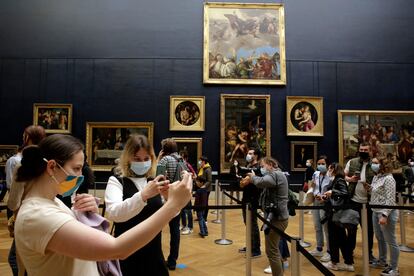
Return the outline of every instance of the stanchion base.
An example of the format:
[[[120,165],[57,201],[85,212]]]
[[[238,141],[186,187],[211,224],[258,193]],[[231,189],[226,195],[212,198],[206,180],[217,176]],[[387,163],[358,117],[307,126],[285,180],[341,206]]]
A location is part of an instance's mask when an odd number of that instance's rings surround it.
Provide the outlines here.
[[[233,243],[233,241],[228,239],[219,239],[215,240],[215,243],[221,245],[229,245]]]
[[[399,247],[400,251],[412,253],[414,252],[414,248],[404,245],[399,245]]]
[[[217,224],[221,224],[221,220],[219,219],[215,219],[217,220],[213,220],[210,222]]]
[[[304,241],[300,241],[300,245],[304,248],[310,247],[311,245],[311,243]]]

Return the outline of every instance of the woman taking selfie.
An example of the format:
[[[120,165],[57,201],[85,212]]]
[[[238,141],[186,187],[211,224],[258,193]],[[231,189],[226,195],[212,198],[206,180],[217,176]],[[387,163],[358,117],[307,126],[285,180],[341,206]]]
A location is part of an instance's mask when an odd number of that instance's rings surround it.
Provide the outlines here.
[[[108,182],[105,193],[105,200],[107,217],[115,222],[115,237],[119,236],[123,233],[142,222],[153,214],[162,207],[162,202],[160,194],[160,189],[165,190],[168,186],[159,186],[160,176],[151,181],[146,180],[154,174],[154,168],[156,164],[156,158],[152,147],[145,136],[141,135],[131,135],[126,144],[115,171],[119,177],[111,176]],[[168,271],[165,265],[161,241],[161,231],[148,244],[124,260],[120,260],[121,271],[124,276],[141,274],[139,275],[168,275]]]
[[[37,146],[31,146],[24,149],[21,164],[17,172],[16,180],[25,184],[23,200],[16,219],[15,230],[16,245],[18,254],[23,263],[28,275],[99,275],[96,261],[101,260],[121,259],[125,258],[144,246],[156,236],[170,219],[174,217],[190,198],[192,181],[191,175],[186,173],[182,181],[169,185],[169,200],[151,217],[116,238],[106,233],[87,226],[77,221],[72,211],[56,198],[57,193],[63,196],[70,196],[82,182],[81,170],[84,162],[83,145],[79,140],[71,136],[55,134],[46,138]],[[75,197],[74,210],[98,212],[94,197],[84,194]]]

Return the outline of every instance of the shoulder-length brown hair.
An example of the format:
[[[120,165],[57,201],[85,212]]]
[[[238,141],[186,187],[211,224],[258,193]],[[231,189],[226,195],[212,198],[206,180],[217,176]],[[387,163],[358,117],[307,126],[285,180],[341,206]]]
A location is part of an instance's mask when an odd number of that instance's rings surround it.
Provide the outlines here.
[[[379,162],[380,166],[379,172],[377,173],[382,174],[388,174],[392,173],[393,169],[393,165],[391,160],[387,159],[386,156],[378,156],[380,157],[376,157]]]
[[[116,173],[124,177],[130,177],[135,175],[130,168],[130,160],[139,150],[143,149],[147,151],[150,156],[152,165],[150,170],[146,173],[146,177],[154,176],[155,172],[156,163],[156,159],[153,147],[149,142],[146,136],[142,135],[134,134],[129,137],[129,138],[121,155],[119,159],[119,162],[115,170]]]

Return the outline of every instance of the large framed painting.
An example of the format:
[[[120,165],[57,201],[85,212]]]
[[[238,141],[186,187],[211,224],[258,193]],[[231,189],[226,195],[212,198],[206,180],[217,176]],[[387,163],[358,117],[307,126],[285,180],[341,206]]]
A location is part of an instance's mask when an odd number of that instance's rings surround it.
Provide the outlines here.
[[[18,149],[18,145],[0,145],[0,166],[5,166],[6,163],[8,159],[17,153]]]
[[[119,158],[124,148],[126,142],[131,134],[141,134],[146,136],[151,144],[153,144],[153,130],[154,126],[152,122],[86,122],[86,150],[87,160],[92,169],[98,171],[110,171],[114,168],[116,159]]]
[[[176,137],[171,138],[177,143],[179,153],[182,151],[186,151],[188,155],[188,161],[196,172],[197,170],[197,163],[200,158],[202,155],[202,138],[192,138]]]
[[[56,133],[60,133],[67,134],[71,133],[72,127],[72,104],[41,103],[34,103],[33,110],[33,125],[39,125],[45,128],[45,132],[51,134]]]
[[[287,133],[288,136],[324,136],[323,102],[323,98],[321,97],[290,96],[287,96],[286,101],[286,111]]]
[[[286,85],[285,35],[284,10],[283,4],[261,4],[227,3],[210,2],[204,4],[204,38],[203,79],[204,83],[217,84],[267,85]]]
[[[310,159],[312,159],[314,164],[316,163],[317,153],[317,142],[309,141],[291,141],[291,171],[306,171],[306,161]]]
[[[396,157],[402,164],[406,164],[409,158],[414,157],[414,111],[382,111],[360,110],[338,110],[338,124],[339,156],[340,162],[345,165],[348,160],[357,156],[359,144],[365,141],[371,145],[372,156],[385,155],[391,155]]]
[[[232,163],[237,160],[242,167],[246,165],[245,158],[249,148],[253,147],[258,149],[262,156],[270,156],[271,151],[271,147],[270,100],[270,95],[251,95],[229,94],[221,94],[220,117],[220,173],[228,173]]]
[[[205,127],[205,96],[170,96],[170,131],[204,131]]]

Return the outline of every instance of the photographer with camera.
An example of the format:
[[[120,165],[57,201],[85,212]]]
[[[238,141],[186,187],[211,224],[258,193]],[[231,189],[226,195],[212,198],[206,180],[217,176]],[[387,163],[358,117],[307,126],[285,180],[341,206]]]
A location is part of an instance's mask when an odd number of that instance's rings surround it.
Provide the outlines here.
[[[264,157],[260,163],[262,176],[257,176],[254,172],[248,173],[246,178],[241,181],[242,185],[248,185],[245,183],[253,183],[258,188],[263,189],[260,195],[259,202],[263,210],[268,221],[281,231],[285,231],[288,225],[288,219],[289,217],[287,205],[288,201],[288,182],[286,176],[279,168],[278,161],[270,157]],[[265,229],[268,227],[264,227],[265,235],[265,240],[266,254],[268,258],[273,276],[278,276],[283,275],[283,271],[281,257],[279,247],[280,234],[271,229]]]

